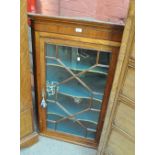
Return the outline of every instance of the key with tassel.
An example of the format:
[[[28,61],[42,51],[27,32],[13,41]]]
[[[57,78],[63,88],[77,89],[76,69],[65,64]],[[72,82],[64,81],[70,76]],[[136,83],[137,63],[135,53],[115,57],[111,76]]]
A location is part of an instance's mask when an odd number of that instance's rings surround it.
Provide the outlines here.
[[[47,106],[47,104],[45,100],[45,93],[43,88],[42,93],[42,97],[41,106],[42,108],[46,108]]]

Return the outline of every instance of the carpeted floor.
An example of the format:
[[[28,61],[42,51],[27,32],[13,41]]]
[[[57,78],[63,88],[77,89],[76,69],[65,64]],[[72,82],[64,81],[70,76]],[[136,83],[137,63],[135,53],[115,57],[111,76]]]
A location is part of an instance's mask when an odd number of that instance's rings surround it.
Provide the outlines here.
[[[37,143],[32,146],[27,148],[21,149],[21,151],[20,155],[96,155],[96,153],[97,151],[93,149],[84,147],[61,141],[56,140],[54,139],[48,138],[41,136],[40,135],[39,139],[38,143]]]

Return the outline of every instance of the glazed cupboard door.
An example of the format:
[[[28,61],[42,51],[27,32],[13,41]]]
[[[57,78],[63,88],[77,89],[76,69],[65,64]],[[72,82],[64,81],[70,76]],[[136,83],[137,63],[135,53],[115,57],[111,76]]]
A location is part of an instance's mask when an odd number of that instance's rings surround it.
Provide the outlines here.
[[[38,97],[39,119],[40,132],[45,135],[67,141],[94,147],[96,147],[100,136],[100,132],[101,132],[107,105],[108,98],[110,91],[118,53],[113,47],[108,51],[99,48],[101,47],[96,45],[92,43],[86,45],[81,43],[77,46],[79,42],[73,41],[69,41],[69,42],[58,39],[40,38],[38,40],[39,46],[37,46],[36,56],[37,72],[37,87]]]

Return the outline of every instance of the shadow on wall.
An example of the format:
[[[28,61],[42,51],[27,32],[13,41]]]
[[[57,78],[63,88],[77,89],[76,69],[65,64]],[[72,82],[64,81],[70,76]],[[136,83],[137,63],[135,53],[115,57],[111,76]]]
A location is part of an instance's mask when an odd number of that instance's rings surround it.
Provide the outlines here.
[[[128,10],[129,0],[36,0],[36,12],[42,14],[50,16],[61,16],[72,17],[89,19],[96,20],[100,20],[117,23],[122,23],[126,17],[127,15]]]

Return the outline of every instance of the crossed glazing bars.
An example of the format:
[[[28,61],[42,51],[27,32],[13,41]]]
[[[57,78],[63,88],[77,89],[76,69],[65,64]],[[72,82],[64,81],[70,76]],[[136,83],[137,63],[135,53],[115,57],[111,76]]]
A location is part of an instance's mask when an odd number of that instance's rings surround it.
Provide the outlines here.
[[[57,104],[58,107],[59,105],[59,108],[63,110],[68,116],[60,119],[60,120],[55,121],[49,120],[47,120],[48,122],[55,123],[55,131],[56,129],[57,123],[61,122],[68,119],[71,119],[77,123],[83,128],[84,128],[86,132],[85,137],[87,137],[87,133],[88,131],[95,132],[96,130],[90,128],[84,127],[86,126],[82,124],[84,123],[81,123],[80,119],[76,119],[75,116],[88,111],[92,110],[94,109],[91,109],[93,98],[93,94],[97,94],[101,95],[100,93],[94,92],[81,80],[78,76],[90,71],[92,69],[93,69],[98,66],[100,67],[104,67],[108,68],[110,66],[106,65],[98,64],[99,60],[99,57],[100,51],[97,52],[96,64],[81,72],[77,74],[74,74],[69,67],[66,66],[58,57],[58,46],[56,46],[56,57],[57,58],[53,57],[46,56],[46,58],[50,59],[55,60],[61,64],[63,68],[69,72],[72,76],[66,79],[61,82],[60,82],[56,85],[60,85],[65,83],[73,79],[75,79],[82,85],[91,93],[90,102],[90,106],[86,109],[81,111],[74,114],[72,114],[63,106],[62,105],[62,104],[57,101],[57,97],[55,101],[50,100],[46,100],[50,103],[53,102]],[[88,122],[95,123],[93,124],[97,125],[97,123],[93,121],[88,120]],[[56,96],[57,96],[57,92],[56,91]],[[104,74],[107,75],[107,73]],[[85,121],[87,121],[86,119]]]

